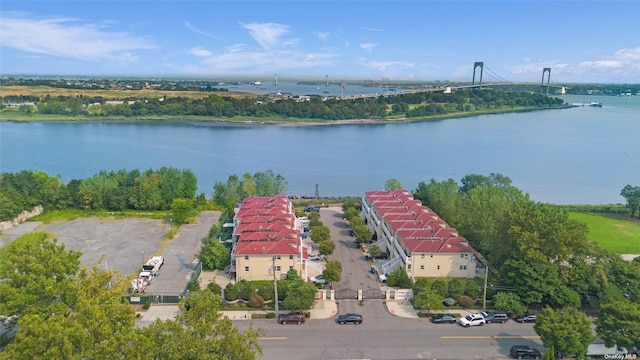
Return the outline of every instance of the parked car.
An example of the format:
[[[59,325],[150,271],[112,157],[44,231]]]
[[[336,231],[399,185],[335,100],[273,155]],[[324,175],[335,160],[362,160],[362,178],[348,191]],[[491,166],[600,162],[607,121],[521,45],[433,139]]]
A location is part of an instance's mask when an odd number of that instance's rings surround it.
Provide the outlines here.
[[[516,322],[523,323],[535,323],[536,321],[536,315],[534,314],[528,314],[530,315],[525,315],[515,318]]]
[[[380,274],[379,277],[379,281],[384,283],[385,282],[387,281],[388,275],[389,274]]]
[[[285,324],[292,324],[292,323],[300,325],[306,321],[306,317],[302,314],[298,312],[293,312],[295,313],[283,314],[279,315],[278,320],[279,323],[284,325]]]
[[[483,312],[482,315],[485,317],[486,323],[505,323],[508,319],[508,315],[505,313],[496,313],[492,312],[486,313]]]
[[[310,281],[316,284],[325,284],[326,282],[326,281],[321,273],[320,275],[313,277],[310,278]]]
[[[350,236],[354,236],[355,234],[355,233],[353,229],[349,229],[349,234]]]
[[[308,236],[308,234],[303,232],[302,234],[301,232],[301,237],[302,239],[306,239]]]
[[[515,345],[510,348],[510,355],[515,358],[520,359],[541,359],[541,353],[538,349],[534,348],[524,345]]]
[[[380,259],[388,259],[389,256],[388,255],[386,252],[381,252],[372,257],[369,256],[369,258]]]
[[[363,319],[362,315],[355,313],[345,313],[347,314],[339,315],[336,321],[340,324],[350,323],[354,323],[356,325],[362,323]]]
[[[322,261],[322,257],[318,254],[310,254],[308,258],[311,261]]]
[[[481,314],[471,314],[466,316],[459,319],[459,324],[464,327],[475,326],[483,326],[486,321],[483,315]]]
[[[448,323],[453,324],[456,322],[456,318],[453,316],[449,314],[435,314],[435,315],[431,317],[431,322],[435,324]]]
[[[318,211],[319,211],[319,208],[315,206],[305,206],[304,209],[305,212]]]

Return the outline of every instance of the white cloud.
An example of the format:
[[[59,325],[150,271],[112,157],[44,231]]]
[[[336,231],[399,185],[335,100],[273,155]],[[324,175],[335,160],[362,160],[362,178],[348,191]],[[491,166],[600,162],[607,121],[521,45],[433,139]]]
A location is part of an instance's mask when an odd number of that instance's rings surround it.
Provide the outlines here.
[[[365,67],[369,70],[377,72],[384,76],[395,77],[405,77],[407,72],[413,70],[417,68],[416,64],[411,62],[393,61],[380,61],[364,59],[360,59],[359,63]]]
[[[138,58],[134,51],[155,48],[154,44],[148,39],[125,32],[108,31],[105,23],[99,24],[83,24],[79,19],[63,18],[29,18],[27,14],[12,12],[5,12],[0,15],[0,45],[31,53],[41,54],[85,60],[105,60],[121,62],[135,62]]]
[[[318,38],[323,41],[325,41],[329,38],[330,34],[329,32],[315,32],[314,30],[313,34]]]
[[[197,28],[187,21],[185,21],[185,26],[189,29],[201,35],[212,38],[219,39],[221,39],[219,37],[212,34],[207,33]]]
[[[190,51],[191,54],[196,56],[199,57],[207,57],[212,55],[212,52],[203,48],[204,47],[197,46],[195,47],[193,47]]]
[[[360,47],[370,53],[372,52],[373,48],[374,48],[379,45],[378,44],[370,43],[362,43],[361,42]]]
[[[242,28],[248,29],[250,34],[261,47],[265,49],[269,49],[278,46],[281,42],[280,38],[286,33],[288,32],[288,26],[274,23],[251,23],[249,24],[241,24]]]
[[[383,32],[383,30],[382,29],[372,28],[366,27],[362,27],[363,30],[371,31],[376,32]]]

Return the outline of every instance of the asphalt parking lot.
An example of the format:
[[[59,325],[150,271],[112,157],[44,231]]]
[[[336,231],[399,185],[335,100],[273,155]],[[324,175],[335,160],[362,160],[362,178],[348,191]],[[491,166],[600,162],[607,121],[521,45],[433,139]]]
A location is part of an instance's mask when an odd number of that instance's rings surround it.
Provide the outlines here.
[[[37,222],[26,222],[4,232],[0,238],[0,246],[4,246],[22,234],[34,231],[49,231],[68,249],[82,252],[81,261],[84,266],[90,267],[95,265],[117,271],[125,277],[138,274],[143,263],[153,255],[163,255],[166,261],[158,276],[147,289],[147,293],[166,294],[177,294],[182,292],[186,286],[193,262],[200,249],[202,237],[207,236],[212,224],[218,224],[220,212],[206,211],[201,213],[193,224],[183,225],[168,245],[164,243],[166,234],[170,229],[169,225],[161,220],[138,218],[81,218],[44,224]]]

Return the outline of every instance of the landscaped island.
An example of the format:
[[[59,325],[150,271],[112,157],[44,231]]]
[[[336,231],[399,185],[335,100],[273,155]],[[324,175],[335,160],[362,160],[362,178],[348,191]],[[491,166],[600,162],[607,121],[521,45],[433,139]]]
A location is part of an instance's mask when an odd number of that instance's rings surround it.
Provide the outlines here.
[[[5,84],[0,89],[0,119],[6,121],[191,121],[222,123],[306,124],[324,124],[414,121],[471,116],[483,114],[515,112],[568,107],[563,100],[542,95],[520,92],[503,92],[490,89],[474,90],[463,90],[451,93],[421,91],[401,94],[346,98],[340,97],[306,96],[279,94],[262,95],[230,92],[220,88],[195,90],[182,88],[163,90],[146,88],[88,89],[66,88],[38,85],[30,86]]]

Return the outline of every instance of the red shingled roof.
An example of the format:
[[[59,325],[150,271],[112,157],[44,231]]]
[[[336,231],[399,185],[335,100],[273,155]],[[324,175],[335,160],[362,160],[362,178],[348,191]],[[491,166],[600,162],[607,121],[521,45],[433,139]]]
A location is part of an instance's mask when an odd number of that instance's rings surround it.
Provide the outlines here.
[[[235,250],[235,255],[267,254],[270,255],[293,255],[298,254],[298,249],[296,241],[292,241],[289,239],[282,239],[284,240],[272,241],[241,241],[237,243]]]

